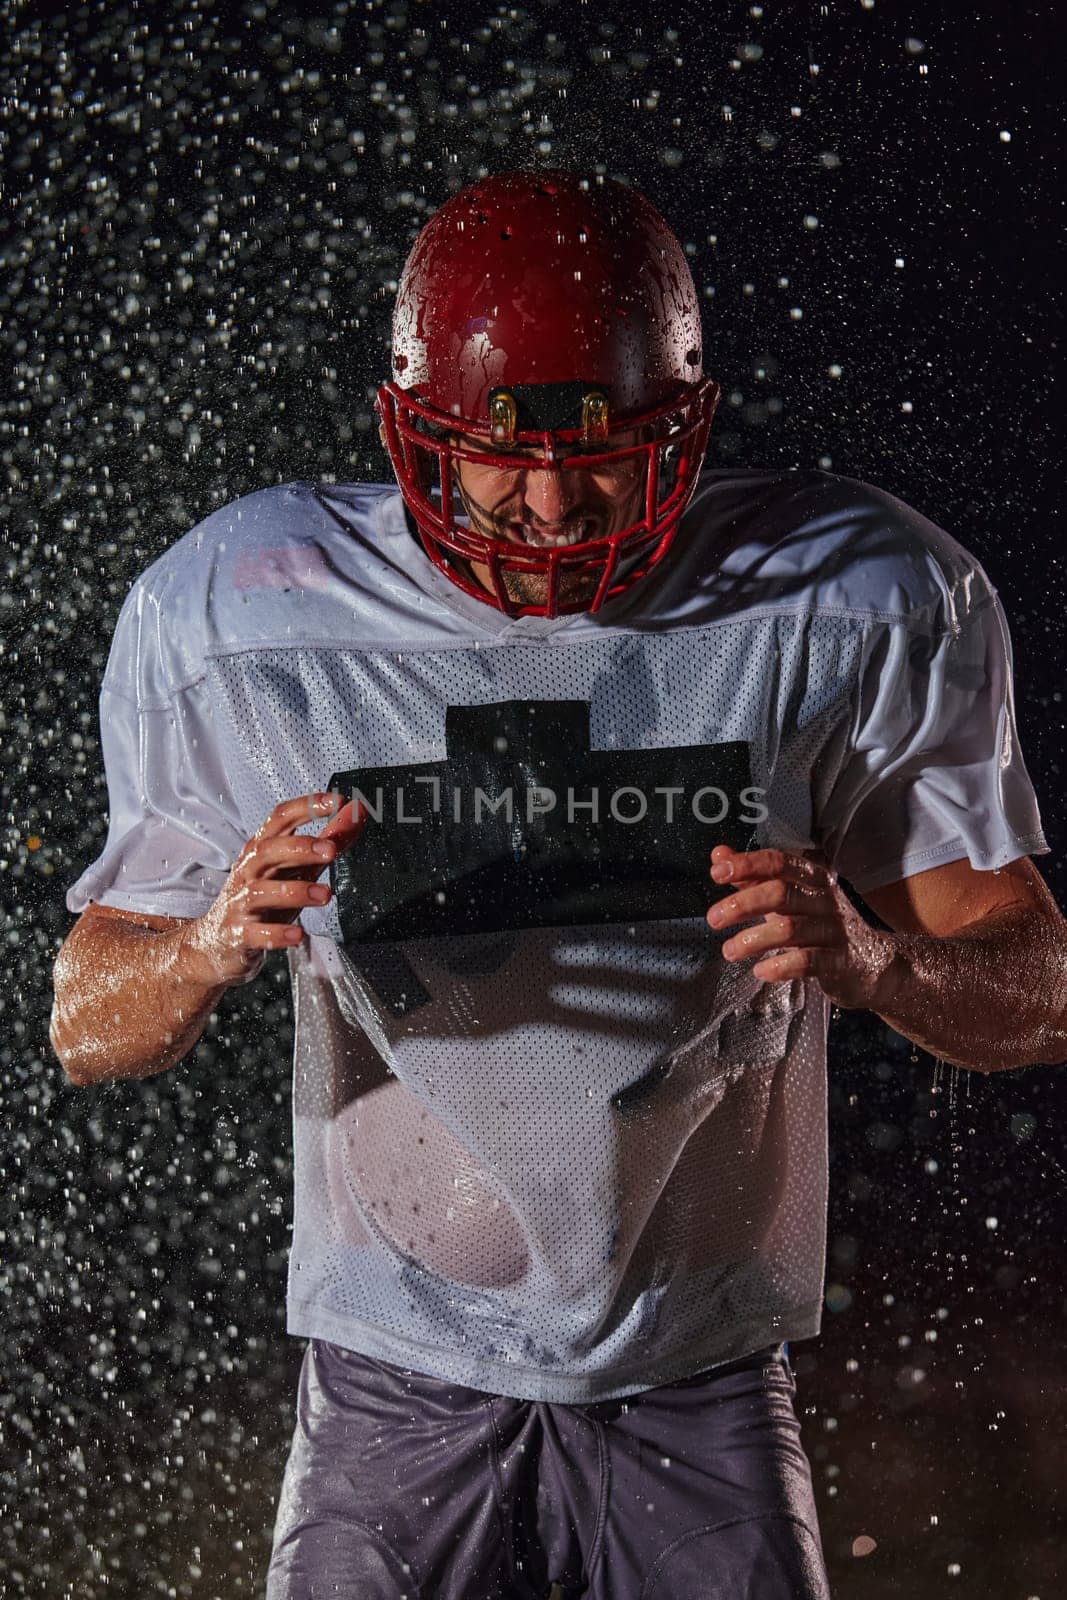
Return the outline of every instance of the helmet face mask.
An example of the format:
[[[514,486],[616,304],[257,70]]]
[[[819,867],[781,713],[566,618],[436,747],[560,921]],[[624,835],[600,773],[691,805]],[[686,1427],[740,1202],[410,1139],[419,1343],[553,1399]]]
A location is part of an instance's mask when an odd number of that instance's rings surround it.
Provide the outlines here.
[[[701,371],[699,310],[689,268],[678,241],[643,197],[615,182],[600,188],[572,175],[516,173],[490,178],[453,197],[421,231],[403,272],[394,317],[393,380],[380,386],[377,403],[383,435],[406,504],[430,560],[466,593],[513,616],[595,611],[648,573],[666,553],[696,483],[719,390]]]
[[[553,616],[598,609],[649,572],[668,549],[699,472],[718,389],[706,378],[690,393],[645,415],[626,419],[604,439],[591,443],[581,429],[517,430],[506,445],[493,438],[491,423],[440,414],[394,383],[383,384],[377,397],[384,438],[405,500],[430,560],[465,592],[512,615]],[[580,505],[601,513],[584,521],[600,523],[585,537],[544,548],[505,534],[492,514],[493,505],[521,497],[526,476],[546,472],[572,480]],[[493,504],[487,507],[479,487],[483,481],[491,484]],[[624,513],[620,519],[607,515],[612,504]],[[582,493],[591,479],[593,493]]]

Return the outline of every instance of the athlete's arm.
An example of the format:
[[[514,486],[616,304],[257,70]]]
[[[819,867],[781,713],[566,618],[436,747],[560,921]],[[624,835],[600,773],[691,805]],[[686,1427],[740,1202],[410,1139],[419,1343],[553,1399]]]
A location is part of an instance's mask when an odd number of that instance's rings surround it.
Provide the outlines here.
[[[728,961],[756,957],[753,975],[768,982],[813,975],[831,1000],[842,1007],[871,1009],[896,1030],[932,1054],[962,1066],[986,1072],[1033,1064],[1057,1064],[1067,1060],[1067,924],[1032,861],[1022,857],[998,872],[978,872],[965,861],[943,865],[866,893],[864,899],[892,931],[869,926],[844,894],[824,861],[774,850],[739,853],[719,845],[712,854],[712,877],[738,891],[709,910],[708,922],[718,929],[762,915],[761,923],[727,939],[722,952]]]
[[[364,826],[365,812],[354,821],[350,803],[314,839],[294,832],[312,816],[328,815],[337,805],[336,797],[318,795],[310,804],[307,796],[280,803],[242,849],[217,900],[200,919],[179,919],[125,911],[94,904],[84,910],[56,957],[50,1039],[69,1079],[78,1085],[154,1075],[175,1064],[193,1047],[224,990],[255,977],[268,951],[299,944],[304,932],[293,922],[305,906],[324,903],[331,890],[314,882],[328,862],[352,843]]]
[[[152,1076],[177,1062],[197,1041],[212,1009],[228,985],[196,983],[188,974],[190,964],[186,946],[191,919],[175,919],[129,912],[91,903],[81,915],[58,953],[54,973],[54,997],[50,1029],[50,1041],[71,1082],[80,1085],[125,1078]]]
[[[1023,856],[998,871],[978,871],[965,859],[939,866],[865,893],[861,896],[881,920],[895,931],[946,937],[957,934],[1000,911],[1011,908],[1039,913],[1055,920],[1061,916],[1055,901],[1032,859]]]
[[[879,917],[900,936],[883,988],[885,998],[873,1008],[892,1026],[936,1055],[987,1071],[1032,1064],[1058,1064],[1067,1059],[1067,924],[1032,859],[1023,856],[996,872],[975,870],[966,859],[945,865],[866,893],[863,897]]]

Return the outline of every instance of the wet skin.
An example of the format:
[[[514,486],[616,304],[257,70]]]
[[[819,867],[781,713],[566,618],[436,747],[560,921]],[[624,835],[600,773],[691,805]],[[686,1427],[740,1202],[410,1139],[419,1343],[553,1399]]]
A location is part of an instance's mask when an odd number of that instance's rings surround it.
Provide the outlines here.
[[[550,548],[608,536],[638,519],[642,508],[645,480],[643,460],[631,459],[587,469],[563,469],[532,465],[526,470],[508,470],[456,458],[455,467],[460,495],[473,527],[488,537],[536,549]],[[503,578],[509,598],[517,604],[541,605],[547,600],[547,578],[535,573],[507,572]],[[599,569],[591,574],[562,572],[558,595],[561,604],[570,604],[593,598],[600,574]],[[636,442],[636,430],[619,431],[596,448],[598,453]],[[471,571],[477,582],[492,591],[489,569],[484,563],[470,562]],[[461,435],[462,444],[485,452],[485,441]]]

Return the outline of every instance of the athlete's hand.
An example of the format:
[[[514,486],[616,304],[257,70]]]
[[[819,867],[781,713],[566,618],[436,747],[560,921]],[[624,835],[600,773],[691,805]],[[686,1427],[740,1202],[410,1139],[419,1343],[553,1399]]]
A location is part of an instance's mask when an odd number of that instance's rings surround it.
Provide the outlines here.
[[[244,845],[223,888],[210,910],[191,923],[185,946],[194,976],[204,983],[231,985],[249,981],[258,974],[268,950],[292,947],[303,940],[303,930],[293,922],[305,907],[325,904],[332,892],[329,886],[315,881],[334,857],[348,849],[362,831],[368,817],[364,807],[354,814],[352,801],[342,805],[340,795],[320,793],[284,801],[274,808],[255,835]],[[296,834],[297,827],[324,816],[332,818],[317,837]]]
[[[765,982],[814,977],[831,1001],[840,1007],[874,1009],[894,954],[895,936],[867,925],[837,884],[837,874],[818,853],[798,854],[772,849],[738,852],[721,844],[712,850],[710,876],[717,885],[726,883],[737,891],[712,906],[707,914],[708,925],[717,930],[759,917],[763,920],[728,939],[722,947],[722,955],[731,962],[759,956],[752,975]]]

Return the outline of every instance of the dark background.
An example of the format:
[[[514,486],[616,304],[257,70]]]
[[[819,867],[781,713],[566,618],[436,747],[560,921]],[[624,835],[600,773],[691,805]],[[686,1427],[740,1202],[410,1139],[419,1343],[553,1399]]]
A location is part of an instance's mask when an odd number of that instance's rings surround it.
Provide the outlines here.
[[[453,189],[484,171],[537,163],[624,174],[655,199],[688,248],[705,315],[706,365],[724,387],[710,464],[822,464],[896,491],[974,550],[1000,590],[1013,628],[1019,726],[1054,853],[1040,864],[1062,901],[1064,567],[1052,520],[1062,472],[1056,391],[1061,45],[1053,5],[942,7],[891,0],[705,5],[384,3],[72,5],[64,10],[0,2],[0,130],[7,202],[0,251],[0,463],[3,473],[3,994],[0,1282],[6,1379],[0,1399],[0,1594],[42,1597],[248,1596],[261,1593],[302,1345],[284,1335],[284,1276],[290,1207],[289,1006],[283,965],[227,998],[195,1053],[159,1080],[83,1091],[68,1085],[47,1044],[51,959],[68,928],[63,889],[100,850],[107,821],[95,702],[117,606],[141,568],[213,507],[264,484],[296,478],[385,478],[371,418],[397,276],[417,227]],[[831,1033],[832,1194],[824,1335],[792,1349],[835,1596],[1047,1600],[1067,1589],[1062,1337],[1067,1206],[1067,1095],[1057,1068],[936,1079],[935,1063],[871,1018],[844,1016]]]

